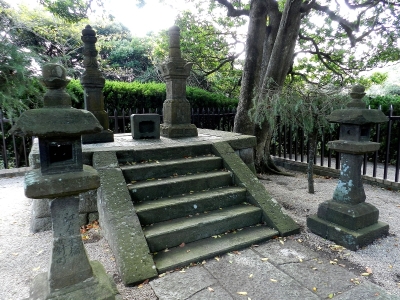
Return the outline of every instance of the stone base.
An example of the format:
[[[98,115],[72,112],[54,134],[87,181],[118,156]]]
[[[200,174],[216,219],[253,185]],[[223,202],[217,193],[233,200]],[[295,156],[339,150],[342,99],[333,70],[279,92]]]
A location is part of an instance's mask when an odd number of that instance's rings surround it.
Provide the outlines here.
[[[114,142],[114,135],[112,131],[110,130],[104,130],[100,132],[93,134],[86,134],[82,135],[82,143],[85,144],[104,143],[110,142]]]
[[[180,124],[178,125],[166,124],[165,123],[160,125],[160,132],[161,136],[169,138],[174,138],[191,137],[198,136],[197,127],[193,124]]]
[[[356,204],[348,204],[330,200],[322,203],[319,206],[317,216],[322,219],[342,226],[351,230],[358,230],[372,225],[378,222],[379,216],[379,211],[376,207],[371,204],[364,202]]]
[[[310,230],[314,233],[326,239],[333,241],[338,244],[347,248],[354,251],[373,242],[377,238],[384,236],[388,234],[389,226],[388,224],[382,222],[378,222],[372,225],[362,228],[358,230],[352,230],[331,222],[322,219],[315,215],[314,215],[307,218],[307,225]]]
[[[58,290],[52,293],[50,292],[49,285],[48,274],[44,273],[40,274],[34,278],[32,287],[29,299],[43,299],[71,300],[79,299],[92,300],[122,300],[122,298],[119,294],[115,284],[111,277],[107,275],[102,265],[96,261],[92,261],[91,264],[93,271],[94,277],[88,279],[83,282]]]

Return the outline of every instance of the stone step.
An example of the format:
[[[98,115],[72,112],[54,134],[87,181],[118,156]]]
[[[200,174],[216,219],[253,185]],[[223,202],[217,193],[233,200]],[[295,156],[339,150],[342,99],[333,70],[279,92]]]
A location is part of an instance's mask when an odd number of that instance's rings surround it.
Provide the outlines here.
[[[136,162],[152,160],[156,160],[160,161],[163,160],[167,160],[178,159],[188,157],[193,157],[210,154],[212,153],[212,144],[195,144],[189,145],[183,141],[181,146],[176,146],[176,140],[172,145],[174,146],[169,147],[167,143],[159,144],[156,139],[154,142],[154,147],[149,147],[148,145],[142,148],[132,150],[131,148],[124,150],[120,150],[116,152],[117,157],[120,164],[124,165],[128,162]]]
[[[221,187],[232,185],[232,174],[228,171],[214,171],[212,172],[195,174],[155,180],[150,180],[142,181],[127,185],[133,201],[136,202],[161,198],[166,198],[166,197],[179,195]]]
[[[276,236],[279,236],[279,232],[264,225],[259,226],[247,227],[242,230],[221,235],[221,237],[214,238],[212,237],[203,239],[187,244],[183,247],[178,247],[172,248],[167,252],[162,251],[153,256],[158,272],[161,273],[172,270],[176,268],[186,266],[192,263],[202,262],[202,261],[231,251],[243,249],[252,245],[266,241]]]
[[[145,202],[135,204],[135,209],[142,225],[147,225],[168,220],[201,213],[239,204],[246,201],[246,189],[241,187],[226,187],[224,188],[212,189],[212,190],[179,196],[171,198],[166,198],[150,201],[143,201]]]
[[[183,158],[173,160],[155,161],[144,163],[137,163],[134,165],[127,165],[121,166],[121,169],[127,182],[145,180],[151,178],[162,178],[171,176],[175,174],[184,175],[190,172],[192,174],[220,169],[223,167],[222,158],[214,156],[199,156],[201,157]]]
[[[216,210],[191,217],[181,218],[163,222],[157,223],[151,226],[143,227],[143,231],[151,252],[156,252],[168,248],[174,247],[184,243],[188,243],[215,235],[222,234],[227,231],[254,225],[261,221],[262,211],[260,208],[250,205],[242,204],[226,208]]]

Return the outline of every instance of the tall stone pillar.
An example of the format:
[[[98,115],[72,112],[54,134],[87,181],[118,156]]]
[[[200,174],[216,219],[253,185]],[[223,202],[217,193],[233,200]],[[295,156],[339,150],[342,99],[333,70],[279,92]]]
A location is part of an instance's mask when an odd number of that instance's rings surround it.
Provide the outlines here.
[[[329,142],[328,146],[332,149],[341,153],[341,170],[338,184],[333,194],[332,200],[327,201],[320,204],[317,214],[307,218],[307,226],[312,232],[347,248],[351,250],[356,250],[371,243],[375,239],[388,233],[389,225],[379,221],[379,210],[371,204],[365,202],[366,196],[362,182],[361,169],[364,153],[376,151],[381,147],[379,143],[370,142],[370,133],[371,125],[387,121],[387,117],[379,110],[366,109],[361,99],[365,95],[363,86],[355,85],[350,94],[352,100],[345,109],[334,110],[328,117],[329,122],[340,124],[340,131],[339,140]]]
[[[91,134],[86,134],[82,136],[82,143],[86,144],[93,143],[113,142],[114,140],[113,132],[109,128],[109,121],[108,116],[104,108],[104,98],[102,89],[103,89],[105,82],[104,78],[98,67],[97,57],[98,53],[94,44],[97,42],[96,32],[92,29],[90,25],[87,25],[83,31],[82,29],[82,36],[81,38],[84,44],[83,52],[84,58],[84,62],[83,62],[85,70],[81,78],[81,83],[84,88],[84,97],[85,109],[91,112],[96,117],[103,128],[102,132]]]
[[[198,135],[196,126],[191,123],[191,115],[190,104],[186,98],[186,81],[190,73],[191,68],[193,64],[188,62],[181,57],[180,42],[180,30],[178,26],[174,26],[169,29],[169,58],[167,62],[160,66],[160,70],[166,82],[166,99],[163,105],[163,119],[164,123],[160,126],[161,131],[160,135],[169,138],[190,137]]]

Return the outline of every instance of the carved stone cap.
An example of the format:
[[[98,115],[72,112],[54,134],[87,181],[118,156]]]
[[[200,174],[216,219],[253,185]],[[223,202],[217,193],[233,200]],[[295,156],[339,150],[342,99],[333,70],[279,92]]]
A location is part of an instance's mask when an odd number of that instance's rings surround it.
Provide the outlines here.
[[[44,108],[28,110],[23,112],[9,132],[12,134],[21,135],[45,137],[55,136],[59,137],[74,136],[90,133],[94,133],[99,132],[103,129],[96,117],[88,111],[71,108],[71,101],[69,96],[65,91],[65,87],[69,82],[66,78],[66,70],[61,66],[57,64],[48,64],[43,67],[43,82],[49,89],[44,96]]]
[[[366,109],[366,104],[360,100],[365,96],[365,90],[364,86],[360,85],[354,85],[350,93],[352,100],[348,105],[346,109],[340,109],[333,111],[328,117],[327,115],[327,120],[332,123],[338,123],[359,125],[372,124],[387,122],[388,118],[384,115],[382,111],[375,109]]]

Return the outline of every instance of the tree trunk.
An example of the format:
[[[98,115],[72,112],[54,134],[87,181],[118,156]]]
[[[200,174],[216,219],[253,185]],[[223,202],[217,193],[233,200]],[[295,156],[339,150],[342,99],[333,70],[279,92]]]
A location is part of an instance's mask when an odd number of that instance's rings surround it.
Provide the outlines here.
[[[308,192],[312,194],[314,194],[314,181],[313,177],[314,173],[313,174],[314,166],[314,162],[316,150],[316,145],[317,134],[318,133],[314,132],[308,135],[310,147],[309,146],[308,157],[307,173],[308,185]]]
[[[293,56],[297,38],[301,22],[301,10],[302,0],[287,0],[285,6],[280,22],[279,28],[265,74],[264,74],[263,82],[259,89],[257,97],[257,101],[268,101],[267,96],[271,89],[282,86],[289,70],[293,62]],[[255,163],[256,170],[260,172],[271,169],[269,165],[271,161],[270,156],[269,146],[272,133],[272,128],[266,119],[260,126],[256,126],[255,130],[257,141]]]
[[[262,60],[263,44],[264,39],[259,37],[265,37],[266,27],[266,5],[265,0],[252,0],[249,17],[249,24],[246,45],[246,58],[243,71],[240,95],[234,123],[234,132],[252,135],[254,134],[254,123],[247,114],[253,105],[253,101],[254,93],[258,88],[260,73],[260,68]]]

